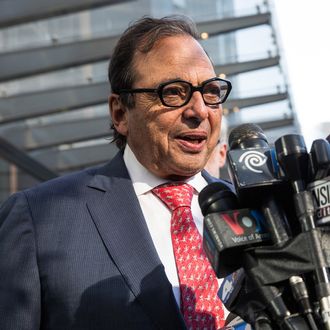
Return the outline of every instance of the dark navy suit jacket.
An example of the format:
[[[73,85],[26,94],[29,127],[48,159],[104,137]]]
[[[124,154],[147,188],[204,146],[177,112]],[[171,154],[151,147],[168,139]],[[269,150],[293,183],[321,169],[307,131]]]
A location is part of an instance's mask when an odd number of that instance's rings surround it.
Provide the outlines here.
[[[184,323],[172,292],[172,288],[154,246],[121,154],[120,152],[112,161],[103,167],[93,168],[55,179],[14,195],[2,205],[0,213],[0,330],[32,330],[45,329],[54,330],[77,329],[113,330],[118,329],[185,329]],[[204,176],[208,182],[214,180],[203,170]]]

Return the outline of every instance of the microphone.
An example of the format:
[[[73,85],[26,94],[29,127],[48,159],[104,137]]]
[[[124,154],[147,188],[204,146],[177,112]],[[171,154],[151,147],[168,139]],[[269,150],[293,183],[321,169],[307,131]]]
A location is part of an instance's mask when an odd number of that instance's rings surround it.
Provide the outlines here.
[[[301,230],[306,233],[311,247],[316,266],[315,265],[314,274],[316,283],[315,285],[316,293],[320,308],[323,323],[326,329],[330,329],[330,287],[329,280],[326,268],[326,261],[323,253],[319,235],[315,228],[315,221],[314,216],[315,210],[312,192],[306,190],[306,184],[308,177],[308,165],[309,156],[307,152],[304,140],[302,136],[294,134],[289,134],[282,137],[275,141],[275,147],[277,154],[278,161],[286,177],[290,179],[292,187],[294,191],[293,197],[296,214],[301,226]],[[313,150],[317,150],[315,146]]]
[[[223,329],[250,329],[250,327],[242,318],[235,315],[245,316],[242,308],[237,308],[235,302],[236,299],[242,289],[245,274],[242,268],[243,261],[242,261],[244,249],[267,240],[267,235],[264,231],[258,213],[254,214],[250,209],[239,209],[239,205],[237,197],[229,187],[229,186],[221,182],[213,182],[207,186],[199,193],[198,200],[204,217],[203,236],[203,249],[210,262],[212,267],[218,278],[224,278],[218,293],[218,295],[228,310],[232,312],[227,318],[225,328]],[[251,292],[247,297],[243,296],[242,302],[251,303]],[[243,317],[249,323],[254,323],[254,318]],[[267,330],[272,328],[259,328]]]
[[[278,189],[282,188],[282,181],[276,177],[276,164],[273,160],[273,154],[268,145],[267,139],[261,128],[257,125],[253,124],[244,124],[233,129],[229,136],[229,149],[227,153],[227,158],[229,165],[230,175],[241,203],[248,205],[252,205],[256,204],[257,196],[274,191],[274,189]]]
[[[229,149],[227,156],[229,166],[230,174],[235,186],[239,200],[242,205],[256,208],[260,208],[265,219],[267,230],[271,237],[272,242],[276,245],[282,245],[289,240],[287,221],[284,212],[279,206],[277,201],[274,197],[274,195],[282,196],[287,194],[288,187],[284,181],[279,178],[276,161],[273,152],[270,148],[265,134],[259,126],[254,124],[243,124],[234,129],[230,134],[229,139]]]
[[[239,204],[236,196],[227,185],[221,182],[214,182],[205,187],[200,193],[198,198],[201,209],[204,216],[203,237],[203,248],[218,278],[226,277],[223,281],[218,293],[219,296],[229,311],[235,314],[230,314],[227,321],[233,316],[234,318],[225,326],[241,329],[245,325],[234,315],[239,315],[249,323],[256,325],[260,323],[259,317],[262,310],[265,309],[264,304],[259,302],[255,290],[249,291],[247,295],[240,291],[245,291],[243,288],[243,282],[245,279],[245,274],[242,268],[245,249],[268,240],[269,235],[264,232],[263,221],[259,212],[247,209],[239,209]],[[265,323],[267,316],[262,312],[264,316],[262,323]],[[260,329],[268,330],[272,328],[260,327]],[[246,307],[251,305],[248,312],[246,312]],[[239,296],[239,305],[235,304]],[[258,314],[258,320],[253,317]],[[258,306],[255,312],[255,303]]]
[[[275,157],[274,151],[269,147],[267,139],[263,131],[258,125],[250,124],[243,124],[232,131],[229,137],[229,149],[227,156],[231,177],[235,185],[239,200],[242,204],[260,208],[265,219],[266,226],[275,247],[282,247],[289,241],[288,226],[284,211],[279,205],[275,196],[280,195],[287,195],[290,190],[288,184],[281,177]],[[289,322],[294,322],[290,325],[301,323],[299,329],[305,321],[300,317],[296,317],[289,312],[277,288],[273,286],[264,286],[260,281],[255,278],[253,273],[254,261],[246,258],[244,267],[250,279],[258,289],[260,295],[261,301],[264,301],[268,311],[277,324],[289,326]]]
[[[311,167],[310,179],[317,180],[322,179],[330,175],[330,143],[323,139],[318,139],[313,141],[310,153],[310,169]]]
[[[313,142],[310,153],[310,181],[307,188],[313,195],[316,206],[316,213],[315,217],[316,225],[319,226],[330,225],[330,145],[327,141],[322,139],[318,139]]]
[[[236,196],[225,183],[218,182],[214,182],[205,187],[200,193],[198,198],[204,218],[203,235],[203,248],[218,278],[222,278],[233,272],[242,266],[242,252],[247,248],[269,241],[269,234],[265,231],[264,220],[259,211],[246,208],[239,208],[238,200]]]

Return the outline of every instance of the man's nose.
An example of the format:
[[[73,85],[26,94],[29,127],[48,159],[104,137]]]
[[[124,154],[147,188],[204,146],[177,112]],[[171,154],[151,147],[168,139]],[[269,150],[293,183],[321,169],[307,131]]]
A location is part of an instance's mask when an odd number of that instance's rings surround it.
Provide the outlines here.
[[[209,109],[207,105],[205,103],[203,99],[202,95],[200,91],[194,91],[189,102],[188,103],[185,107],[184,116],[187,118],[193,118],[197,119],[201,121],[207,118]]]

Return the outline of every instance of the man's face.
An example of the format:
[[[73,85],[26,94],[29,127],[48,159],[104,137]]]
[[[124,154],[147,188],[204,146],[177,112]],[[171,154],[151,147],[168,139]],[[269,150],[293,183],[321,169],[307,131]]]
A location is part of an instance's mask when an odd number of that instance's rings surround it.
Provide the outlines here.
[[[157,94],[141,93],[134,94],[135,102],[135,107],[125,111],[121,118],[119,125],[115,125],[118,131],[127,137],[127,142],[140,163],[159,177],[176,179],[192,176],[203,169],[218,139],[222,115],[221,106],[205,106],[201,93],[197,91],[193,93],[191,100],[184,106],[177,108],[165,107],[161,102]],[[158,42],[148,54],[137,53],[134,61],[137,78],[132,88],[157,88],[160,83],[175,79],[185,80],[196,86],[208,79],[215,77],[214,69],[209,59],[197,41],[188,36],[176,36],[165,38]]]

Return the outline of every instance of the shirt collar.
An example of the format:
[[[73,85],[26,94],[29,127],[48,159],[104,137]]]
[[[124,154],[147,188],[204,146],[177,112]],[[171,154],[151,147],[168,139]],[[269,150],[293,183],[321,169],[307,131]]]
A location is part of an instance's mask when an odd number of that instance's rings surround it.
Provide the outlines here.
[[[163,184],[169,181],[156,176],[144,167],[137,159],[131,149],[127,144],[124,151],[124,161],[128,171],[133,184],[134,189],[137,195],[137,196],[142,195],[150,191],[155,187],[162,184]],[[188,179],[184,181],[188,183],[195,189],[195,192],[199,193],[207,184],[206,180],[203,177],[200,172]]]

